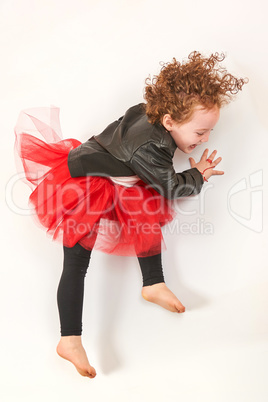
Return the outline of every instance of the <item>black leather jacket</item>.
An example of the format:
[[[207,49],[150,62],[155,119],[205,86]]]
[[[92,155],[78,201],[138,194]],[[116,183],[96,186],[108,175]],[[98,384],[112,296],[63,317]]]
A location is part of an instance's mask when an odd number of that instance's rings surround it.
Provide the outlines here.
[[[177,147],[170,133],[160,124],[153,125],[149,123],[145,111],[144,104],[139,104],[130,108],[123,117],[112,123],[100,134],[91,138],[77,148],[71,150],[68,156],[68,166],[72,177],[91,175],[100,176],[126,176],[137,175],[143,181],[148,184],[165,197],[171,199],[197,194],[200,192],[203,184],[203,178],[200,172],[195,168],[188,169],[180,173],[176,173],[173,166],[173,157]]]

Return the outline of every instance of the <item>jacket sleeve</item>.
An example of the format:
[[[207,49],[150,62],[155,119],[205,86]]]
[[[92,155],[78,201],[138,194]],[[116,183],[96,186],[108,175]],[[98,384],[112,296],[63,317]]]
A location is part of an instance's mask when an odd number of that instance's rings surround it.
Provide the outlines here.
[[[146,183],[151,185],[158,193],[169,199],[174,199],[198,194],[201,190],[204,182],[201,174],[198,169],[194,168],[186,170],[181,173],[176,173],[173,166],[172,156],[169,150],[163,145],[151,142],[148,142],[142,146],[134,153],[129,165],[134,172]]]

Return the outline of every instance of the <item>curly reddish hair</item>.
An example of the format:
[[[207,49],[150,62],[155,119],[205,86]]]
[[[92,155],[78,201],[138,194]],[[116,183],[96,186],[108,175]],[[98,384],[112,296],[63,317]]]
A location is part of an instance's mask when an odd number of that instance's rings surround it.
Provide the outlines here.
[[[188,121],[191,117],[196,106],[200,105],[209,110],[215,106],[220,108],[224,105],[229,103],[248,80],[247,78],[243,79],[239,79],[228,73],[225,68],[219,65],[225,58],[224,54],[215,53],[206,58],[198,52],[194,51],[189,55],[187,60],[180,64],[174,57],[172,62],[163,64],[159,75],[145,80],[146,84],[144,97],[147,102],[145,106],[148,119],[152,124],[159,123],[165,114],[170,114],[173,120],[179,123]]]

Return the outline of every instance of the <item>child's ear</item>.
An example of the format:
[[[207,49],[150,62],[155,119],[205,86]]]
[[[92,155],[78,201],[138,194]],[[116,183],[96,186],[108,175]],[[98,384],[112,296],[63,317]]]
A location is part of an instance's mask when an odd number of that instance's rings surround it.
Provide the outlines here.
[[[162,125],[167,129],[165,130],[171,131],[173,127],[174,123],[173,119],[171,118],[170,114],[165,114],[163,117],[162,121]]]

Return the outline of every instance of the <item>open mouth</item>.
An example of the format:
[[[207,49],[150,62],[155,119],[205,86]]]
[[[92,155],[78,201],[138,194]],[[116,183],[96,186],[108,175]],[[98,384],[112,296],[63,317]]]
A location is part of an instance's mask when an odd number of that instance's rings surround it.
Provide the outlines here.
[[[192,145],[188,148],[192,149],[195,149],[197,145],[195,143],[194,145]]]

